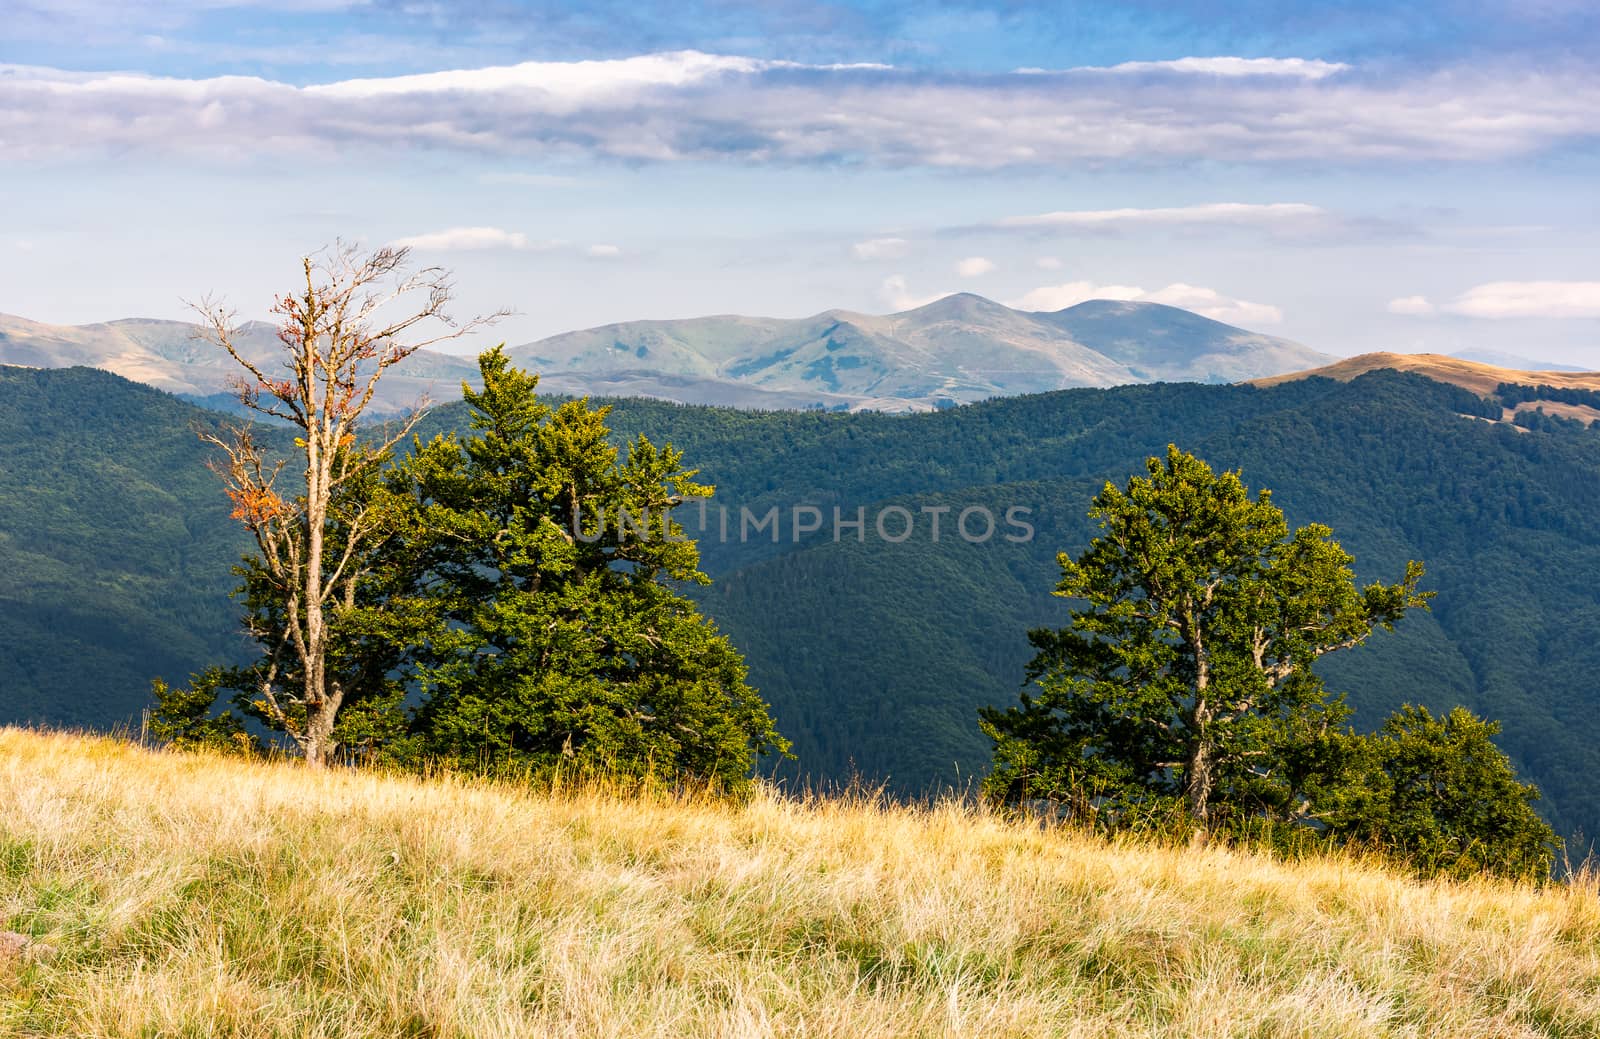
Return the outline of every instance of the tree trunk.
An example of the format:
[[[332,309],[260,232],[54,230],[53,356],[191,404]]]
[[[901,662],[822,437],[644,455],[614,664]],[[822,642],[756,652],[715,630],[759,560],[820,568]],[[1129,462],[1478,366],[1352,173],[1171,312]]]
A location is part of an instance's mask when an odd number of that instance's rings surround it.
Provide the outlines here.
[[[1208,740],[1202,737],[1196,739],[1186,770],[1186,801],[1190,815],[1204,827],[1208,821],[1209,803],[1214,781],[1211,748]]]
[[[322,707],[314,711],[308,711],[306,735],[303,745],[304,760],[308,768],[321,769],[330,764],[335,748],[333,730],[337,712],[332,708],[331,703],[325,701]]]
[[[329,707],[326,685],[327,640],[324,610],[323,566],[324,538],[330,494],[328,470],[333,461],[331,451],[324,451],[323,430],[314,427],[306,431],[307,472],[306,520],[307,546],[303,572],[304,634],[305,656],[303,666],[307,735],[305,753],[307,765],[312,768],[324,768],[330,749],[334,713]]]
[[[1207,822],[1210,798],[1214,782],[1213,767],[1213,750],[1208,730],[1212,712],[1208,699],[1210,671],[1208,653],[1194,609],[1191,603],[1187,612],[1185,633],[1195,660],[1195,693],[1191,736],[1193,743],[1185,775],[1185,795],[1190,816],[1205,828]]]

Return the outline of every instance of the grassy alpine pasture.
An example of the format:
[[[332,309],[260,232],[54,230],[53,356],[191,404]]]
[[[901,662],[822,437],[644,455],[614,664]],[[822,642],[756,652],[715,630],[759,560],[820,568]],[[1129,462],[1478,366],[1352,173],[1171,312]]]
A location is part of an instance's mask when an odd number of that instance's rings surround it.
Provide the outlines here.
[[[1245,850],[1114,842],[1014,821],[956,802],[909,808],[860,799],[800,799],[765,788],[745,804],[584,788],[540,791],[449,777],[424,779],[155,752],[110,739],[0,729],[0,930],[16,933],[0,946],[0,1036],[907,1036],[1572,1037],[1600,1035],[1600,899],[1591,880],[1544,886],[1420,881],[1350,856],[1287,863]]]

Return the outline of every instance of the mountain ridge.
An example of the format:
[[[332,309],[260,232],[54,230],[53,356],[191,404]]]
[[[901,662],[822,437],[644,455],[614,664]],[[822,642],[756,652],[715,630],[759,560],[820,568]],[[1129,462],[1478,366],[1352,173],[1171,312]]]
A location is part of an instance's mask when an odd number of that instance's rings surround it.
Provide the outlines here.
[[[570,371],[638,374],[647,367],[681,377],[730,380],[789,395],[820,391],[856,401],[851,410],[923,410],[995,397],[1072,388],[1095,388],[1160,381],[1231,382],[1328,363],[1335,358],[1289,341],[1256,333],[1162,304],[1091,300],[1054,312],[1017,310],[972,293],[957,293],[906,311],[878,316],[837,308],[798,318],[764,318],[726,314],[697,318],[620,322],[558,335],[510,348],[511,357],[557,381]]]
[[[1022,311],[971,293],[958,293],[909,310],[879,316],[836,308],[797,319],[731,315],[620,322],[567,332],[509,348],[517,363],[541,373],[544,389],[561,394],[650,397],[688,404],[725,405],[764,410],[924,411],[984,399],[1063,389],[1166,381],[1231,382],[1326,364],[1335,358],[1294,343],[1158,304],[1092,300],[1054,312]],[[135,318],[66,327],[0,313],[0,363],[50,368],[89,365],[201,402],[226,392],[237,371],[221,351],[205,344],[196,325],[178,321]],[[374,411],[393,414],[429,397],[454,398],[459,383],[477,377],[472,357],[420,350],[385,376]],[[263,321],[240,325],[239,347],[254,360],[269,361],[278,349],[274,327]]]

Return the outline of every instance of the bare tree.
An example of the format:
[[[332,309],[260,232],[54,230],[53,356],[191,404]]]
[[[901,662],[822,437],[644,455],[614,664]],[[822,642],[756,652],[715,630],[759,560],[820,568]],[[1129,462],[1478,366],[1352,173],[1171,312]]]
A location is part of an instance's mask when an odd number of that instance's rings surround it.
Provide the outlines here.
[[[203,336],[227,352],[243,371],[234,385],[244,407],[290,423],[298,429],[295,458],[304,458],[304,493],[281,494],[277,486],[287,461],[270,459],[248,425],[202,437],[225,452],[217,467],[235,507],[234,514],[252,535],[260,551],[262,573],[282,598],[282,632],[251,632],[268,642],[268,657],[260,678],[260,709],[291,736],[311,767],[324,767],[336,750],[335,723],[346,695],[336,674],[329,674],[330,619],[354,607],[365,551],[381,532],[383,517],[362,504],[334,515],[339,492],[379,466],[388,450],[409,434],[422,414],[423,401],[369,443],[358,442],[358,426],[385,372],[424,347],[460,337],[501,318],[504,312],[457,324],[445,311],[454,293],[448,272],[435,266],[408,273],[408,249],[387,247],[365,254],[352,245],[338,243],[321,254],[303,259],[303,287],[275,302],[283,355],[280,373],[244,354],[234,313],[208,298],[193,306],[203,319]]]

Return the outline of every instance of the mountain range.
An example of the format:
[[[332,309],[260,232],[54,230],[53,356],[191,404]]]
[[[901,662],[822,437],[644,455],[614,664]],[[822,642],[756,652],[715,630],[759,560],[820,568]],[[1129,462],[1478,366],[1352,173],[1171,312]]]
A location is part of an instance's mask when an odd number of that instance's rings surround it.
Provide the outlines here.
[[[1335,359],[1295,343],[1238,328],[1181,309],[1150,303],[1093,300],[1055,312],[1022,312],[973,294],[956,294],[905,312],[879,316],[834,309],[800,319],[723,316],[614,324],[558,335],[509,350],[517,364],[541,373],[543,389],[562,394],[649,397],[677,402],[773,410],[793,409],[922,411],[985,399],[1061,389],[1159,382],[1235,382],[1316,367]],[[0,314],[0,363],[41,368],[93,366],[204,403],[219,404],[236,372],[232,362],[188,323],[139,319],[63,327]],[[421,350],[386,376],[376,408],[387,413],[408,408],[424,397],[453,399],[461,381],[476,378],[471,358]],[[274,326],[255,321],[240,327],[239,347],[254,360],[268,361],[278,348]]]

